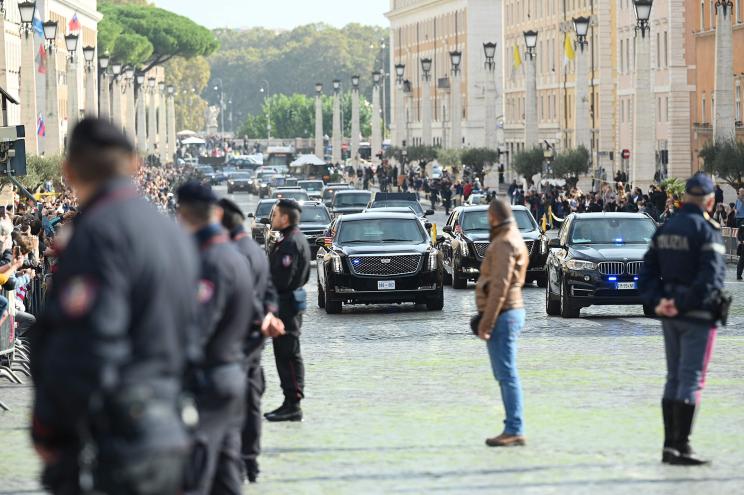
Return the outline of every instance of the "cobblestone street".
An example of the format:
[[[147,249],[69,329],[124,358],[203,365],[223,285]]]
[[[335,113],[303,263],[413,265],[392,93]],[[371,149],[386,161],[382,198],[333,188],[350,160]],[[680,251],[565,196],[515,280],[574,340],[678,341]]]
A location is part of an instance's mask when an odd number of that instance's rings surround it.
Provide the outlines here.
[[[664,377],[663,346],[659,323],[642,317],[641,307],[586,308],[578,321],[545,317],[543,288],[526,288],[527,323],[520,342],[519,364],[524,388],[528,447],[503,450],[486,448],[483,439],[501,432],[502,406],[483,343],[470,334],[468,321],[475,308],[473,290],[445,289],[445,309],[436,313],[409,306],[345,306],[342,315],[328,316],[316,306],[315,274],[308,285],[309,308],[305,318],[302,344],[307,370],[305,422],[294,424],[266,424],[259,484],[246,489],[246,493],[271,494],[304,493],[425,493],[630,494],[741,493],[743,488],[744,398],[741,359],[744,347],[744,283],[737,283],[730,268],[726,287],[736,295],[731,324],[720,331],[703,399],[702,412],[693,435],[695,449],[715,460],[711,467],[692,469],[664,466],[660,462],[662,435],[659,403]],[[38,464],[30,446],[27,427],[32,388],[2,384],[0,397],[13,411],[0,414],[0,494],[36,493]],[[263,357],[268,383],[263,409],[273,409],[282,401],[270,346]],[[248,212],[254,209],[255,197],[234,196]],[[441,212],[434,221],[443,224]]]

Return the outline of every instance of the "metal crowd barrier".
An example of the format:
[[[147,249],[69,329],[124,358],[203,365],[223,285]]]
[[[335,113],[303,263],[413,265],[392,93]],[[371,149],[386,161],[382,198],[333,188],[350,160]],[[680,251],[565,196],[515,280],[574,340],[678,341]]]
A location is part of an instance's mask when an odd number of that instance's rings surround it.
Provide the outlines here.
[[[737,238],[738,230],[737,228],[722,227],[722,234],[726,251],[726,257],[728,262],[736,263],[738,260],[737,250],[738,246],[738,242]]]

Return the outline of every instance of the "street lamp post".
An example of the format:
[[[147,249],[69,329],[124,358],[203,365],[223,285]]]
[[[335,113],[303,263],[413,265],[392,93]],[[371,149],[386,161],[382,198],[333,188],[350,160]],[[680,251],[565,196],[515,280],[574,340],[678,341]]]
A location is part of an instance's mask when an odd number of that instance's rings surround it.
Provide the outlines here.
[[[133,66],[129,65],[123,69],[123,83],[124,85],[122,89],[125,99],[125,111],[124,128],[125,132],[133,142],[136,141],[136,117],[135,94],[135,69]]]
[[[395,103],[395,138],[394,142],[396,146],[401,147],[406,145],[404,136],[405,130],[405,105],[404,84],[405,64],[399,63],[395,65],[396,80]]]
[[[159,103],[158,108],[158,155],[160,159],[160,163],[164,165],[167,163],[168,154],[167,149],[167,108],[166,110],[167,102],[166,85],[164,81],[159,81],[158,86]]]
[[[155,77],[149,77],[147,82],[148,86],[148,90],[150,97],[148,112],[148,126],[147,130],[148,134],[148,156],[152,156],[156,154],[158,137],[157,132],[157,108],[158,104],[157,97],[157,82]]]
[[[332,147],[332,164],[340,163],[341,159],[342,134],[340,110],[340,95],[341,81],[337,79],[332,82],[333,92],[333,112]]]
[[[316,156],[321,159],[324,159],[323,144],[323,123],[322,100],[322,96],[323,84],[319,82],[315,84],[315,129],[314,138],[315,142],[314,151]]]
[[[141,72],[138,72],[135,77],[136,113],[136,122],[135,124],[137,137],[136,142],[137,149],[140,155],[145,156],[148,148],[147,141],[146,105],[146,86],[145,88],[146,79],[145,74]]]
[[[108,78],[108,69],[110,61],[110,58],[108,54],[104,54],[99,57],[98,65],[100,69],[99,100],[99,117],[103,119],[111,119],[110,88]]]
[[[174,162],[177,150],[176,145],[176,133],[175,110],[175,86],[171,84],[167,86],[166,90],[167,92],[167,138],[168,146],[167,159]]]
[[[97,77],[95,63],[95,56],[96,50],[94,46],[86,46],[82,48],[85,64],[85,87],[86,91],[85,96],[85,113],[87,116],[96,117],[98,116],[98,111],[96,103],[96,79]]]
[[[223,136],[225,131],[224,122],[224,115],[225,111],[224,98],[224,89],[223,82],[221,78],[217,78],[214,80],[220,84],[213,87],[214,91],[219,91],[220,113],[220,131]]]
[[[635,86],[634,122],[631,181],[634,187],[640,187],[644,190],[652,182],[656,166],[655,139],[656,122],[654,98],[652,88],[650,61],[650,48],[651,40],[649,22],[653,0],[634,0],[637,23],[636,27]]]
[[[271,101],[270,82],[265,80],[260,81],[265,84],[265,88],[261,86],[260,92],[264,94],[265,100],[267,107],[268,118],[267,123],[267,146],[270,144],[272,127],[271,112]]]
[[[485,138],[484,142],[486,147],[492,149],[496,149],[498,145],[497,141],[496,114],[497,116],[496,107],[497,94],[495,73],[496,69],[495,55],[496,55],[497,44],[493,42],[488,42],[483,44],[485,59],[484,67],[486,72],[485,103],[485,119],[484,126]]]
[[[733,61],[733,40],[732,25],[733,3],[729,0],[716,0],[715,6],[718,19],[716,23],[715,54],[715,64],[716,62],[714,88],[715,98],[714,103],[713,134],[714,142],[721,142],[734,140],[736,136],[734,85],[731,77],[734,72]]]
[[[360,127],[360,111],[359,90],[360,76],[356,75],[351,76],[352,88],[352,112],[350,153],[353,166],[358,166],[359,159]]]
[[[375,163],[379,163],[376,155],[382,151],[382,127],[381,118],[380,95],[382,76],[381,71],[376,71],[372,73],[373,86],[372,91],[372,113],[371,122],[372,128],[371,143],[372,159]]]
[[[59,113],[59,93],[57,73],[57,64],[56,41],[58,26],[57,21],[48,21],[43,23],[43,31],[45,39],[47,43],[48,63],[46,78],[46,115],[45,119],[46,135],[43,140],[43,145],[44,153],[48,156],[54,156],[60,154],[62,147],[60,122]]]
[[[123,65],[119,62],[112,62],[111,64],[113,77],[112,78],[111,94],[112,104],[112,120],[115,125],[122,129],[123,129],[121,96],[121,86],[120,88],[122,71]]]
[[[20,71],[20,90],[21,122],[25,128],[25,140],[26,152],[31,155],[35,155],[39,152],[37,128],[38,124],[35,65],[34,38],[31,25],[34,18],[36,7],[36,1],[23,1],[18,3],[21,24],[20,28],[22,45]]]
[[[420,59],[422,74],[422,95],[421,112],[422,134],[422,142],[424,146],[432,146],[432,111],[431,88],[431,79],[432,59],[428,57]]]
[[[527,31],[523,33],[526,47],[526,59],[525,67],[526,71],[525,78],[525,149],[529,149],[537,145],[539,140],[539,134],[537,116],[537,92],[536,69],[536,49],[538,32],[534,31]]]
[[[68,112],[67,135],[69,137],[74,126],[80,117],[79,93],[78,80],[77,57],[79,35],[71,33],[64,36],[66,47],[68,52],[67,67],[67,86]]]
[[[450,148],[459,149],[462,145],[462,131],[461,127],[462,121],[462,101],[460,75],[460,67],[462,60],[462,52],[458,50],[450,51],[450,55],[452,78],[452,88],[451,119],[452,127]]]
[[[575,109],[574,115],[575,121],[575,143],[576,147],[582,146],[589,150],[591,149],[591,130],[589,126],[590,118],[589,110],[588,59],[588,53],[585,49],[588,43],[586,42],[589,27],[591,22],[591,17],[581,17],[573,18],[573,23],[579,49],[575,59],[575,99],[574,97]]]

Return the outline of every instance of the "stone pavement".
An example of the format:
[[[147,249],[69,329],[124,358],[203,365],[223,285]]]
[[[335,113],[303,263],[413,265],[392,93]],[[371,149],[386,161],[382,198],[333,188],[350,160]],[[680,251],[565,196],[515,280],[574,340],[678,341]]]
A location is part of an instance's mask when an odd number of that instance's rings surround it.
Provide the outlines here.
[[[267,494],[420,493],[621,494],[734,494],[743,492],[744,384],[741,365],[744,348],[744,283],[736,283],[730,270],[728,286],[736,296],[733,319],[720,333],[703,398],[702,412],[693,439],[698,451],[715,459],[713,466],[701,468],[674,468],[660,464],[661,426],[659,403],[664,377],[663,346],[658,322],[642,317],[641,307],[604,307],[584,309],[578,321],[545,317],[543,290],[533,287],[525,289],[528,320],[520,342],[519,365],[524,387],[528,447],[503,450],[485,448],[483,439],[501,432],[502,408],[496,383],[492,378],[484,344],[469,333],[468,320],[474,310],[473,290],[446,289],[444,312],[430,312],[410,305],[345,307],[342,315],[329,316],[317,308],[314,272],[308,287],[310,305],[304,325],[303,346],[307,372],[307,397],[303,424],[266,424],[260,484],[246,488],[245,493]],[[31,388],[2,385],[0,398],[14,408],[0,417],[0,495],[35,493],[37,464],[26,438]],[[263,357],[268,381],[264,409],[274,408],[282,401],[270,346]],[[235,195],[246,209],[256,204],[254,197]]]

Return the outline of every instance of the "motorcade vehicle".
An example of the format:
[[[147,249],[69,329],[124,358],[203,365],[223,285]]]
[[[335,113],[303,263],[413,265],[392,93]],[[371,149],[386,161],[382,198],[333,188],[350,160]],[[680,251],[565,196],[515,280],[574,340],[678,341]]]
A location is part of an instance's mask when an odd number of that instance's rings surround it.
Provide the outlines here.
[[[318,243],[318,239],[323,239],[328,228],[331,222],[331,216],[326,206],[321,201],[305,201],[302,207],[299,229],[305,236],[310,246],[312,256],[313,260],[317,254],[319,248]]]
[[[466,202],[464,203],[467,205],[484,205],[488,204],[488,200],[487,195],[480,193],[471,193]]]
[[[323,180],[299,180],[297,185],[303,189],[306,190],[311,199],[316,200],[322,200],[323,192],[325,185]]]
[[[348,190],[339,190],[334,194],[331,205],[331,211],[333,215],[361,213],[365,210],[370,201],[372,194],[370,191],[364,190],[346,189]]]
[[[247,172],[233,172],[228,175],[227,180],[227,193],[232,194],[236,192],[250,192],[253,185],[254,180],[251,173]]]
[[[270,219],[273,208],[277,201],[276,199],[263,199],[258,202],[255,212],[248,214],[248,218],[252,220],[251,231],[252,238],[258,243],[262,245],[266,244],[267,233],[270,228]]]
[[[333,173],[332,166],[328,164],[301,164],[299,165],[291,166],[290,168],[292,175],[302,180],[319,180],[325,183],[329,182]]]
[[[306,191],[302,189],[297,188],[283,187],[272,189],[271,198],[274,199],[293,199],[299,202],[309,201],[309,197]]]
[[[267,156],[264,160],[264,165],[275,168],[279,174],[288,174],[290,169],[290,164],[294,161],[295,157],[294,150],[290,147],[267,147]]]
[[[299,180],[295,177],[287,176],[285,178],[285,187],[291,187],[300,188],[298,184]]]
[[[270,197],[273,189],[284,186],[286,181],[286,176],[279,174],[272,174],[264,177],[261,181],[258,186],[258,194],[260,198],[265,198]]]
[[[214,168],[210,165],[200,165],[195,167],[195,171],[198,177],[211,183],[212,179],[214,178],[216,174]]]
[[[658,225],[647,215],[642,213],[603,213],[569,214],[564,221],[557,238],[550,240],[547,264],[547,285],[545,295],[546,314],[553,316],[559,315],[565,318],[579,318],[581,309],[593,305],[642,305],[638,288],[638,276],[643,265],[643,259]],[[653,316],[655,308],[643,305],[644,315]]]
[[[337,191],[342,190],[352,189],[351,185],[344,183],[333,183],[326,186],[323,191],[322,200],[326,206],[330,208],[332,205],[333,197]]]
[[[490,243],[490,229],[487,205],[457,207],[452,211],[437,240],[438,248],[442,251],[445,283],[452,285],[454,289],[465,289],[469,281],[477,281],[480,274],[480,267]],[[529,262],[526,280],[527,285],[536,282],[541,287],[545,287],[546,282],[545,265],[548,253],[548,239],[545,233],[541,231],[530,211],[525,206],[512,206],[512,211],[517,227],[525,242],[529,255]]]
[[[259,156],[253,155],[241,155],[230,158],[227,162],[226,165],[234,167],[241,170],[254,170],[262,165],[262,160]]]
[[[340,313],[344,304],[399,304],[409,302],[426,305],[429,310],[442,310],[444,302],[441,254],[432,244],[429,236],[416,215],[409,213],[374,212],[338,216],[327,231],[328,239],[321,238],[316,241],[318,245],[317,262],[318,306],[330,314]]]
[[[419,202],[416,193],[403,193],[376,193],[373,199],[368,206],[369,209],[396,207],[409,207],[413,209],[417,216],[423,219],[428,216],[434,214],[434,210],[430,209],[424,210]]]

